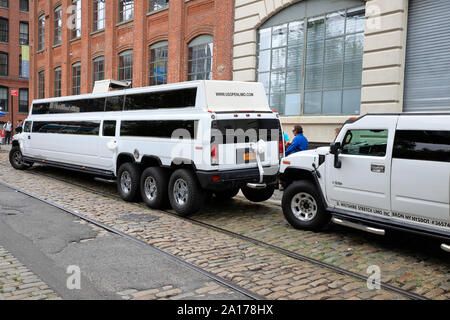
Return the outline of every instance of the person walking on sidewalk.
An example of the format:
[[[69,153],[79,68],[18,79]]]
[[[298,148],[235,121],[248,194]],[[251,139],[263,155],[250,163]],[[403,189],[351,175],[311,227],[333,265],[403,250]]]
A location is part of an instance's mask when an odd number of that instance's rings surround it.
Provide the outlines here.
[[[10,143],[12,131],[12,125],[11,121],[8,121],[5,125],[5,144],[7,144],[9,145]]]

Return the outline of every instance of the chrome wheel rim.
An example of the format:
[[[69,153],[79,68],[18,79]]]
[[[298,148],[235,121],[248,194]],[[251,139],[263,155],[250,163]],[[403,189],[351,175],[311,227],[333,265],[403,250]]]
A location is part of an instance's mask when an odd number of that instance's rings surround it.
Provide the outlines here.
[[[301,221],[310,221],[314,219],[317,213],[318,209],[317,203],[315,199],[311,195],[307,193],[297,193],[293,198],[291,202],[291,209],[295,217]]]
[[[145,194],[149,201],[154,201],[157,195],[157,191],[156,180],[152,177],[148,177],[145,179],[144,188]]]
[[[131,176],[129,172],[128,171],[124,171],[121,176],[121,188],[124,193],[128,193],[131,191],[131,187],[132,183],[131,180]]]
[[[21,165],[23,161],[22,155],[20,151],[17,151],[13,153],[13,159],[14,161],[17,165]]]
[[[182,179],[177,179],[174,185],[173,192],[174,198],[177,204],[181,206],[186,204],[188,200],[188,187],[186,182]]]

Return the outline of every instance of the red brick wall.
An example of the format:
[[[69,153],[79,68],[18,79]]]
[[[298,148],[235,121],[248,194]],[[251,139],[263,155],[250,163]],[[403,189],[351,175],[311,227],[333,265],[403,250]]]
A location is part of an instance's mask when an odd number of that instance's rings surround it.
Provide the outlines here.
[[[30,97],[34,99],[37,95],[37,73],[44,69],[46,73],[46,97],[53,96],[53,69],[62,66],[62,95],[71,95],[71,65],[76,62],[82,62],[81,94],[91,92],[93,85],[93,71],[92,60],[99,56],[105,56],[105,79],[118,79],[118,53],[128,49],[133,49],[133,87],[148,86],[149,61],[149,46],[159,41],[169,40],[168,83],[187,81],[187,45],[195,37],[202,34],[211,34],[214,38],[213,79],[232,80],[232,69],[231,65],[234,6],[233,0],[192,0],[188,2],[181,0],[171,0],[169,9],[148,14],[149,0],[135,1],[134,19],[129,23],[118,24],[118,0],[106,0],[106,26],[104,31],[92,33],[92,1],[82,0],[82,36],[80,40],[70,41],[70,30],[65,26],[69,15],[66,8],[71,4],[71,0],[35,0],[30,3],[31,67]],[[53,49],[53,10],[60,4],[63,8],[63,32],[62,45]],[[37,52],[37,20],[42,13],[46,14],[46,44],[43,52]]]
[[[0,118],[0,122],[5,122],[13,118],[15,126],[17,120],[21,119],[25,119],[27,115],[18,113],[19,103],[19,98],[10,96],[11,90],[18,90],[24,88],[28,88],[28,79],[19,78],[19,56],[21,53],[21,47],[19,43],[19,25],[21,21],[28,22],[29,18],[29,14],[25,12],[21,12],[19,9],[19,1],[9,1],[9,8],[0,8],[0,16],[9,20],[9,39],[8,43],[0,43],[0,51],[8,53],[8,77],[0,77],[0,86],[8,88],[9,94],[9,106],[7,116],[6,118]],[[11,105],[13,103],[13,111]]]

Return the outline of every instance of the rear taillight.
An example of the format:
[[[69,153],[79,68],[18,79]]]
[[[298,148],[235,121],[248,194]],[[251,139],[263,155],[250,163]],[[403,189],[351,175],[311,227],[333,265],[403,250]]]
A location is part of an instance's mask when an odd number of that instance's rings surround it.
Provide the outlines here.
[[[219,149],[217,144],[212,144],[211,147],[211,164],[214,165],[218,165],[219,163]]]
[[[283,141],[281,138],[279,141],[279,155],[280,159],[284,157],[284,148]]]

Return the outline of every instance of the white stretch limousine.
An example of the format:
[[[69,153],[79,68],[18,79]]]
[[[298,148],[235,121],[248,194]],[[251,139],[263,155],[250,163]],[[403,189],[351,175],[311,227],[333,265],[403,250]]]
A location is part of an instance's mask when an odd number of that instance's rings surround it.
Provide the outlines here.
[[[196,81],[161,86],[130,89],[33,101],[29,117],[24,122],[23,131],[14,137],[10,158],[11,165],[17,169],[25,169],[34,163],[42,164],[90,173],[102,178],[117,179],[118,192],[125,201],[134,201],[141,197],[151,208],[162,208],[169,203],[178,214],[187,215],[199,210],[206,195],[214,194],[221,199],[234,197],[241,188],[243,193],[250,201],[264,201],[272,196],[276,183],[280,160],[283,156],[282,129],[278,114],[270,110],[262,84],[254,83],[223,81]]]

